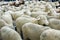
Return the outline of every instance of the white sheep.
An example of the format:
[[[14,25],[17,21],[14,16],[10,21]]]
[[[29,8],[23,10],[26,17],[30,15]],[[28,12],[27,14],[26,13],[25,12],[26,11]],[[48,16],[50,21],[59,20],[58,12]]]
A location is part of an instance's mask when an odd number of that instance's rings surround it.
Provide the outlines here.
[[[3,26],[8,25],[3,19],[0,19],[0,30]]]
[[[46,10],[44,11],[47,11],[50,17],[51,16],[55,16],[57,14],[53,7],[52,8],[51,4],[47,3],[46,6]]]
[[[21,16],[23,17],[20,17],[16,19],[16,24],[17,30],[20,34],[21,32],[19,31],[22,31],[22,27],[24,24],[30,22],[39,24],[38,23],[38,22],[36,18],[33,18],[28,16],[24,17],[26,16]]]
[[[5,14],[10,14],[10,15],[15,12],[12,12],[14,11],[9,10],[4,13]]]
[[[51,18],[60,19],[60,14],[58,13],[54,16],[47,16],[47,19],[53,19]]]
[[[60,29],[60,20],[58,19],[53,18],[49,20],[49,26],[54,29]]]
[[[4,13],[4,11],[2,10],[0,10],[0,15],[1,17]]]
[[[22,30],[23,35],[24,39],[25,40],[40,40],[40,36],[42,32],[48,29],[51,29],[49,27],[45,27],[37,24],[31,23],[27,23],[23,25]]]
[[[38,11],[36,12],[32,12],[31,16],[35,18],[40,15],[47,15],[48,13],[42,11]]]
[[[6,24],[6,26],[11,26],[11,28],[13,28],[14,29],[14,27],[13,27],[13,21],[12,18],[10,14],[5,14],[1,16],[1,19],[3,19],[1,20],[2,21],[2,23],[5,23]],[[2,20],[4,20],[3,22]],[[5,21],[5,22],[4,22]]]
[[[23,12],[20,11],[16,11],[11,13],[13,19],[15,20],[22,15],[23,15]]]
[[[60,40],[60,30],[50,29],[47,30],[43,32],[42,33],[40,36],[40,40]]]
[[[49,25],[49,23],[47,17],[44,15],[38,15],[40,16],[36,17],[38,20],[38,24],[41,25]]]
[[[31,13],[29,9],[22,9],[25,10],[24,13],[25,15],[29,15],[30,17]]]
[[[14,30],[8,27],[9,26],[5,26],[1,28],[1,36],[3,40],[22,40],[20,35]]]

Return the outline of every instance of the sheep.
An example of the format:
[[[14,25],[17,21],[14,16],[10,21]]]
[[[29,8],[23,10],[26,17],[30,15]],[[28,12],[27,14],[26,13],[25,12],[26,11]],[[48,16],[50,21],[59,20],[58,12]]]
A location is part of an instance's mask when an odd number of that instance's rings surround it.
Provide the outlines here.
[[[5,21],[7,21],[5,22],[12,25],[12,19],[11,15],[5,14],[6,15],[2,15],[1,19],[3,19]]]
[[[19,5],[24,4],[24,0],[22,1],[10,2],[9,5],[12,6],[19,7]]]
[[[18,11],[11,13],[13,20],[15,20],[22,15],[24,14],[22,13],[24,12]]]
[[[5,14],[10,14],[10,15],[15,12],[12,12],[14,11],[9,10],[4,13]]]
[[[35,18],[40,15],[47,15],[48,13],[41,11],[37,11],[39,12],[32,12],[31,16]]]
[[[49,23],[47,17],[44,15],[40,15],[36,18],[38,19],[38,24],[41,25],[49,25]]]
[[[0,30],[3,26],[8,25],[3,19],[0,19]]]
[[[40,40],[40,35],[44,30],[51,29],[48,27],[44,27],[44,26],[32,23],[27,23],[22,26],[22,31],[24,39],[25,40]]]
[[[44,11],[48,10],[47,11],[50,17],[51,16],[55,16],[57,13],[51,5],[52,4],[47,3],[46,6],[46,10]]]
[[[4,13],[4,11],[0,10],[0,15],[1,17]]]
[[[8,10],[14,11],[15,12],[16,11],[15,6],[11,6],[7,8],[9,9]]]
[[[5,12],[8,11],[6,6],[4,4],[1,9],[4,13]]]
[[[8,27],[9,26],[5,26],[1,28],[1,36],[3,40],[22,40],[20,35],[14,30]]]
[[[32,18],[31,16],[26,15],[22,15],[21,17]]]
[[[40,7],[41,10],[44,11],[45,11],[45,7],[46,5],[41,4]]]
[[[49,30],[46,30],[43,32],[42,33],[40,36],[40,40],[60,40],[60,30],[51,29],[47,29]]]
[[[60,14],[58,13],[56,14],[54,15],[56,16],[50,16],[48,15],[46,16],[48,20],[53,18],[58,19],[60,19]]]
[[[49,26],[54,29],[58,29],[59,31],[60,27],[60,20],[58,19],[53,18],[49,20]]]
[[[57,13],[60,13],[60,8],[59,6],[56,10]]]
[[[17,30],[20,34],[22,30],[22,26],[26,23],[30,22],[38,24],[38,22],[36,18],[34,18],[27,16],[26,17],[22,16],[23,17],[20,17],[16,19],[16,24]]]
[[[2,20],[1,21],[2,21],[2,23],[5,23],[7,26],[11,26],[12,29],[14,29],[13,22],[12,18],[10,14],[5,14],[1,16],[1,18]],[[3,22],[2,20],[4,20]],[[5,22],[4,21],[5,21]]]
[[[11,10],[9,10],[6,12],[4,13],[7,14],[11,15],[12,19],[16,19],[15,15],[20,12],[15,12]]]
[[[23,11],[25,15],[29,15],[30,17],[31,13],[29,9],[22,9],[26,11]]]

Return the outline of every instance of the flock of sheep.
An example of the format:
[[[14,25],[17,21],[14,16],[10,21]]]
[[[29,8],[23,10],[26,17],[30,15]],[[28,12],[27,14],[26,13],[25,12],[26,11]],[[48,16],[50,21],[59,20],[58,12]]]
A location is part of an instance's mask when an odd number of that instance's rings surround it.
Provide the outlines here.
[[[52,3],[52,2],[39,1],[35,2],[37,1],[32,2],[34,1],[27,2],[29,1],[26,1],[25,4],[18,6],[20,7],[11,6],[9,5],[13,2],[9,2],[9,4],[7,5],[0,6],[0,40],[60,40],[60,13],[57,12],[59,9],[60,8],[56,9],[56,6],[60,4],[57,2]]]

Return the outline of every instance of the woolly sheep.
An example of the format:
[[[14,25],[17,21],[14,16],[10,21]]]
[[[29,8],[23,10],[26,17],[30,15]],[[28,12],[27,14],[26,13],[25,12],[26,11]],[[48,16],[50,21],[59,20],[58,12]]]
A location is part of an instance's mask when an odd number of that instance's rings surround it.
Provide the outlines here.
[[[60,19],[60,14],[58,13],[56,14],[54,15],[56,16],[50,16],[48,15],[46,16],[48,20],[53,18],[58,19]]]
[[[16,11],[15,6],[12,6],[8,7],[8,9],[14,12]]]
[[[52,4],[47,3],[46,6],[47,9],[45,9],[49,12],[47,13],[50,13],[50,16],[55,16],[56,15],[56,11],[54,9],[51,5]]]
[[[26,15],[22,15],[21,17],[32,18],[31,16]]]
[[[60,13],[56,12],[55,17],[58,19],[60,19]]]
[[[30,17],[31,13],[29,9],[23,9],[25,10],[24,13],[25,15],[29,15]]]
[[[40,9],[35,7],[33,10],[32,8],[32,12],[36,12]]]
[[[9,10],[4,13],[6,14],[10,14],[10,15],[15,12],[12,12],[14,11]]]
[[[50,29],[49,27],[45,27],[37,24],[31,23],[27,23],[22,26],[22,31],[24,39],[25,40],[40,40],[40,37],[39,37],[41,33],[45,30]]]
[[[41,3],[40,8],[42,11],[45,11],[45,5],[42,5]]]
[[[58,19],[53,18],[49,20],[49,26],[54,29],[60,29],[60,20]]]
[[[38,23],[37,19],[30,17],[26,16],[28,17],[20,17],[16,19],[16,24],[17,30],[20,34],[22,30],[22,27],[24,24],[30,22],[35,23],[39,24]]]
[[[36,18],[38,19],[38,24],[41,25],[49,25],[49,23],[46,16],[44,15],[40,15]]]
[[[41,4],[46,4],[46,2],[44,1],[40,1]]]
[[[32,12],[31,16],[35,18],[40,15],[47,15],[47,13],[45,12],[40,11],[36,12]]]
[[[40,40],[60,40],[60,30],[50,29],[45,31],[40,35]]]
[[[2,19],[9,25],[6,26],[12,26],[10,27],[14,29],[13,25],[13,21],[11,15],[9,14],[4,14],[6,15],[2,15],[1,18]],[[3,20],[2,22],[4,23]]]
[[[9,28],[10,27],[4,26],[5,27],[1,28],[1,36],[3,40],[22,40],[19,34],[14,30]]]
[[[54,8],[55,9],[57,5],[55,3],[49,2],[50,5],[51,3],[52,8]]]
[[[0,11],[0,15],[1,17],[4,13],[1,9]]]
[[[24,12],[18,11],[11,13],[13,20],[15,20],[22,15],[24,14],[22,13]]]
[[[5,14],[4,16],[3,14],[1,18],[5,21],[7,22],[5,23],[12,24],[12,19],[11,15]]]
[[[3,26],[8,25],[3,19],[0,19],[0,30]]]

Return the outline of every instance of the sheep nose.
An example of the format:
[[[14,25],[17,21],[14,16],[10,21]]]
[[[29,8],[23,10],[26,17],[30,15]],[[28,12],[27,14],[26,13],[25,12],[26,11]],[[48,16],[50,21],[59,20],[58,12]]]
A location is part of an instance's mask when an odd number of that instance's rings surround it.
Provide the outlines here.
[[[45,24],[43,24],[43,26],[48,26]]]
[[[17,31],[17,28],[15,26],[15,31]]]

